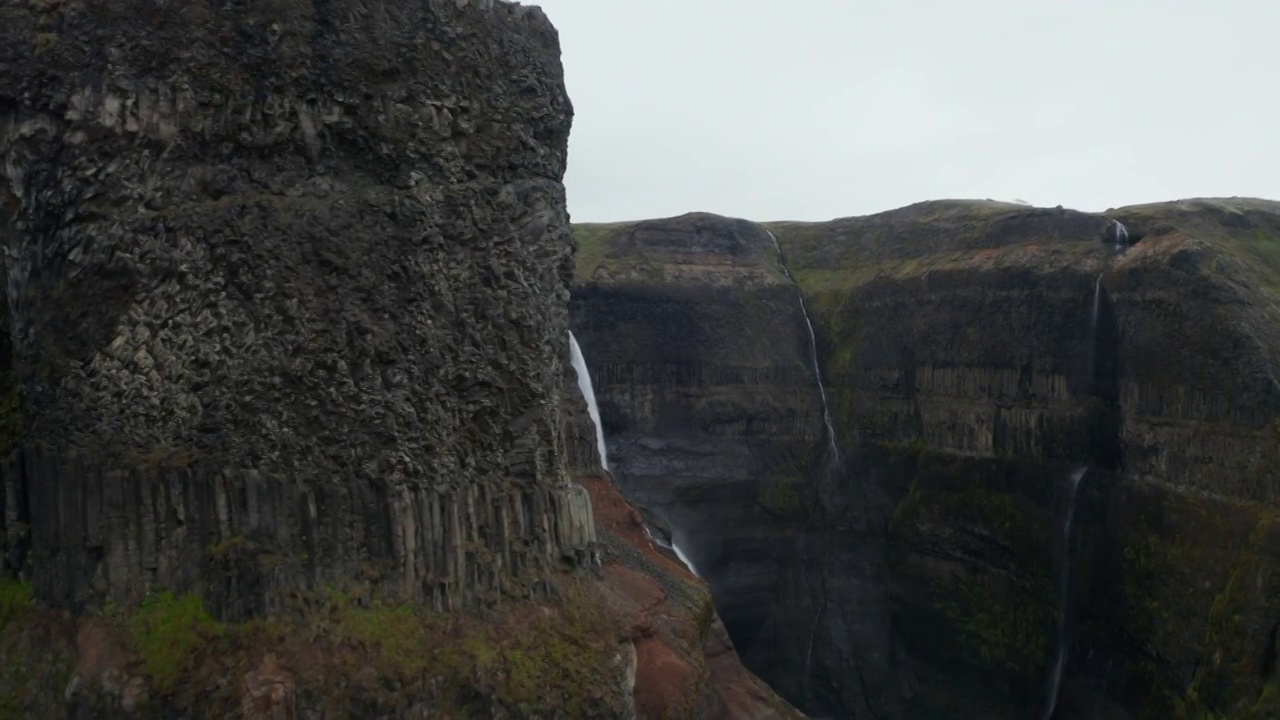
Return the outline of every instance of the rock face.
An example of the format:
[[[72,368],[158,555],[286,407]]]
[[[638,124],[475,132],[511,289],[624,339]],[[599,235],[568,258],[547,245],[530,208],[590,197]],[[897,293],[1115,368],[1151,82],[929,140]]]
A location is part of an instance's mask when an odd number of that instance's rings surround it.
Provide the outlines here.
[[[95,599],[137,600],[155,586],[204,593],[219,616],[244,617],[270,608],[280,593],[372,576],[380,594],[454,608],[503,594],[526,595],[563,563],[590,564],[593,540],[588,497],[565,474],[557,418],[572,248],[561,181],[572,110],[563,86],[556,33],[539,10],[501,2],[273,2],[245,7],[135,0],[22,2],[0,7],[0,155],[12,358],[23,396],[20,456],[5,474],[5,570],[30,578],[44,601],[75,608]],[[232,542],[240,549],[214,564],[208,550]]]
[[[682,532],[746,663],[802,709],[816,715],[922,718],[1035,717],[1055,703],[1056,718],[1267,717],[1275,711],[1280,542],[1273,530],[1280,455],[1280,204],[1238,199],[1139,206],[1098,215],[984,202],[931,202],[865,218],[758,226],[708,215],[575,229],[583,249],[572,302],[572,324],[591,364],[620,486]],[[822,423],[796,298],[779,292],[770,311],[748,313],[776,275],[765,227],[775,233],[811,315],[844,463],[834,468],[822,460]],[[790,512],[776,512],[772,480],[782,467],[792,474]],[[1118,219],[1138,242],[1119,255],[1103,237]],[[1069,539],[1063,537],[1071,473],[1084,469]],[[1056,704],[1049,686],[1060,647],[1065,648],[1064,677]],[[774,449],[790,442],[790,460]]]
[[[539,9],[488,0],[170,4],[138,0],[24,0],[0,6],[0,232],[9,311],[0,345],[0,528],[0,715],[59,717],[714,718],[774,720],[801,716],[741,665],[703,584],[649,542],[639,515],[605,478],[569,360],[567,304],[575,250],[561,187],[572,110],[564,90],[556,33]],[[592,499],[604,509],[597,538]]]
[[[671,529],[673,539],[715,591],[717,607],[744,658],[783,692],[793,690],[777,674],[803,663],[803,652],[788,656],[768,638],[776,631],[775,590],[789,567],[807,567],[794,562],[795,548],[777,540],[800,533],[806,515],[802,481],[813,459],[809,451],[820,444],[820,397],[810,366],[809,345],[795,287],[783,276],[775,248],[761,229],[750,223],[697,214],[619,228],[584,226],[579,229],[578,277],[595,279],[576,287],[570,311],[574,330],[589,361],[620,487],[640,504],[655,512]],[[807,636],[811,622],[785,626],[791,636]]]
[[[642,514],[626,500],[603,470],[595,439],[595,427],[579,389],[575,370],[566,366],[561,414],[569,472],[590,492],[602,561],[602,592],[613,616],[620,620],[625,644],[630,650],[633,705],[637,718],[702,718],[722,720],[784,720],[803,717],[743,665],[712,603],[709,588],[689,571],[675,555],[656,546]]]

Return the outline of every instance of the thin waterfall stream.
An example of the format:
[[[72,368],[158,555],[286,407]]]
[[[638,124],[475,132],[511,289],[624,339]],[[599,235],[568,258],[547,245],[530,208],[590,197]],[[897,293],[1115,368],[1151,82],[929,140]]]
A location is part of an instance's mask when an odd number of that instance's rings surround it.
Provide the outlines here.
[[[1112,220],[1113,224],[1115,236],[1115,250],[1120,251],[1126,249],[1129,245],[1129,233],[1127,227],[1118,220]]]
[[[607,448],[601,422],[601,418],[591,379],[584,356],[575,336],[570,330],[569,335],[572,365],[577,375],[577,382],[582,395],[588,407],[588,413],[594,425],[597,447],[604,470],[609,471],[610,468],[607,455]]]
[[[1090,335],[1090,362],[1089,369],[1091,377],[1095,377],[1098,371],[1100,350],[1099,345],[1098,333],[1101,308],[1103,274],[1099,273],[1095,285],[1095,291],[1093,300]]]
[[[1082,466],[1071,473],[1068,491],[1068,503],[1063,525],[1063,556],[1059,572],[1059,612],[1057,628],[1057,654],[1050,680],[1046,708],[1042,720],[1050,720],[1056,708],[1063,674],[1068,654],[1068,646],[1066,628],[1066,619],[1068,610],[1070,582],[1070,540],[1078,491],[1082,480],[1088,469]]]
[[[654,533],[646,524],[645,529],[647,535],[651,541],[660,547],[670,550],[674,553],[679,561],[692,573],[697,577],[701,577],[695,568],[692,562],[684,553],[674,541],[674,537],[670,543]]]
[[[788,268],[779,241],[774,233],[765,229],[776,251],[779,266],[786,279],[795,287],[799,304],[808,334],[811,365],[820,396],[829,452],[833,464],[831,468],[838,466],[841,461],[840,453],[820,367],[815,332],[804,299],[802,290]],[[805,695],[809,693],[809,680],[811,673],[811,664],[815,637],[829,598],[826,589],[825,577],[819,564],[819,576],[823,590],[823,601],[816,614],[806,644],[804,673]]]
[[[798,284],[788,269],[778,240],[772,231],[765,230],[771,240],[777,253],[780,267],[784,275],[791,284],[796,287],[797,296],[809,337],[811,366],[814,373],[821,399],[823,414],[823,419],[827,433],[828,445],[834,460],[839,463],[840,456],[833,424],[828,405],[827,397],[819,364],[815,332],[806,307],[803,295]]]
[[[583,352],[571,330],[569,334],[571,362],[577,376],[577,380],[580,391],[588,407],[588,413],[594,426],[597,447],[603,469],[607,472],[612,473],[608,460],[607,447],[602,425],[601,416],[592,382]],[[673,539],[669,545],[645,527],[650,539],[663,547],[669,548],[686,567],[696,576],[699,576],[691,561]]]
[[[1103,274],[1100,273],[1095,284],[1095,291],[1092,310],[1091,329],[1091,338],[1096,346],[1098,323],[1101,306],[1101,297]]]
[[[1067,510],[1064,517],[1062,533],[1062,544],[1063,554],[1059,569],[1059,612],[1056,637],[1057,653],[1050,677],[1045,708],[1042,720],[1050,720],[1056,709],[1069,650],[1066,635],[1066,620],[1068,612],[1071,561],[1070,552],[1070,541],[1078,492],[1082,479],[1088,470],[1087,466],[1074,470],[1069,477]],[[1091,315],[1090,338],[1090,374],[1096,375],[1100,361],[1099,332],[1104,274],[1100,273],[1096,280]],[[1116,237],[1116,251],[1123,250],[1128,237],[1127,230],[1120,221],[1113,221]]]

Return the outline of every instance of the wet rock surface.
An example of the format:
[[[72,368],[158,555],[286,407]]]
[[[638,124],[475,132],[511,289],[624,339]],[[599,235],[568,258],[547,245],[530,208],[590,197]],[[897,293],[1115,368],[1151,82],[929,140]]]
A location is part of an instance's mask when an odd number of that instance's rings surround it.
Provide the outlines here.
[[[811,373],[805,373],[798,302],[780,293],[773,309],[753,316],[742,298],[760,295],[776,258],[726,249],[722,242],[751,235],[741,221],[697,216],[574,229],[583,248],[572,303],[572,324],[591,364],[620,487],[690,537],[688,546],[747,665],[812,715],[924,718],[1033,717],[1045,711],[1059,615],[1066,612],[1067,662],[1055,717],[1268,716],[1276,680],[1270,638],[1276,547],[1267,529],[1275,516],[1280,417],[1276,328],[1280,326],[1280,205],[1229,198],[1122,208],[1102,215],[983,202],[929,202],[874,216],[819,223],[771,223],[813,320],[845,465],[835,470],[822,461],[822,420]],[[755,433],[762,398],[785,397],[795,429]],[[794,476],[791,512],[770,513],[771,477],[782,467]],[[1070,542],[1061,546],[1069,476],[1085,466]],[[1138,242],[1118,253],[1106,234],[1118,219]],[[788,461],[767,450],[789,436],[794,441]],[[1070,563],[1066,589],[1056,579],[1063,562]]]

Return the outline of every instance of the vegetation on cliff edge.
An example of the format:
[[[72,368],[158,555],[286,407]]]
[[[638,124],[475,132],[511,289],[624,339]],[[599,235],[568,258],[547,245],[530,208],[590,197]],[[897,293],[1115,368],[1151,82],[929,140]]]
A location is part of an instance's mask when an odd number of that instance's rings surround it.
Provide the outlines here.
[[[116,658],[116,678],[144,677],[143,716],[197,708],[209,715],[240,712],[250,680],[246,673],[268,662],[282,667],[283,689],[292,705],[341,714],[356,706],[399,714],[414,706],[440,717],[490,716],[498,712],[517,717],[569,718],[609,715],[623,690],[618,662],[620,633],[595,593],[577,581],[564,582],[552,603],[514,603],[494,611],[442,614],[415,604],[358,603],[334,589],[294,602],[269,616],[240,624],[216,622],[195,596],[161,593],[130,609],[115,606],[77,621],[31,603],[29,588],[7,581],[0,585],[0,612],[9,623],[0,645],[8,660],[0,669],[0,717],[25,717],[58,704],[67,679],[59,687],[51,678],[70,674],[75,654],[60,653],[57,671],[43,667],[42,646],[76,647],[76,635],[97,626],[110,648],[95,650],[99,657]],[[85,677],[77,687],[90,704],[113,703],[98,677]]]

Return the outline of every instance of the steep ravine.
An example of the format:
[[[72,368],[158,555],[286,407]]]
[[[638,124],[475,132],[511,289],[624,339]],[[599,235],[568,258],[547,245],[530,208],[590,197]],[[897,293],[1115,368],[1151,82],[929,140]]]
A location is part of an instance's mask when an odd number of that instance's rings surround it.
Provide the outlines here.
[[[766,225],[776,236],[813,318],[846,468],[834,479],[817,464],[822,421],[811,379],[795,372],[805,359],[798,302],[781,296],[761,313],[776,266],[764,227],[708,215],[574,228],[581,248],[570,322],[590,357],[616,475],[624,491],[684,533],[746,663],[786,696],[813,714],[907,718],[1038,717],[1047,709],[1061,619],[1066,652],[1055,718],[1267,717],[1276,710],[1277,537],[1275,483],[1280,474],[1280,329],[1280,212],[1274,202],[1233,199],[1131,207],[1099,215],[985,202],[932,202],[864,218]],[[762,399],[784,397],[795,426],[763,430]],[[1073,472],[1084,467],[1068,546],[1062,546]],[[776,512],[776,479],[784,467],[795,490],[789,512]],[[1115,219],[1129,230],[1132,247],[1115,252]],[[1070,556],[1065,599],[1057,576]],[[785,437],[793,444],[785,457],[773,451]]]
[[[644,516],[622,496],[603,467],[598,447],[599,430],[584,399],[590,392],[590,380],[577,375],[574,368],[566,366],[564,398],[560,406],[569,474],[590,491],[601,553],[603,594],[612,614],[622,620],[624,635],[631,648],[634,708],[638,718],[701,718],[723,720],[795,720],[804,717],[743,666],[724,626],[713,607],[709,590],[664,543],[654,542],[654,537],[663,538],[666,527],[652,528],[653,518]]]

